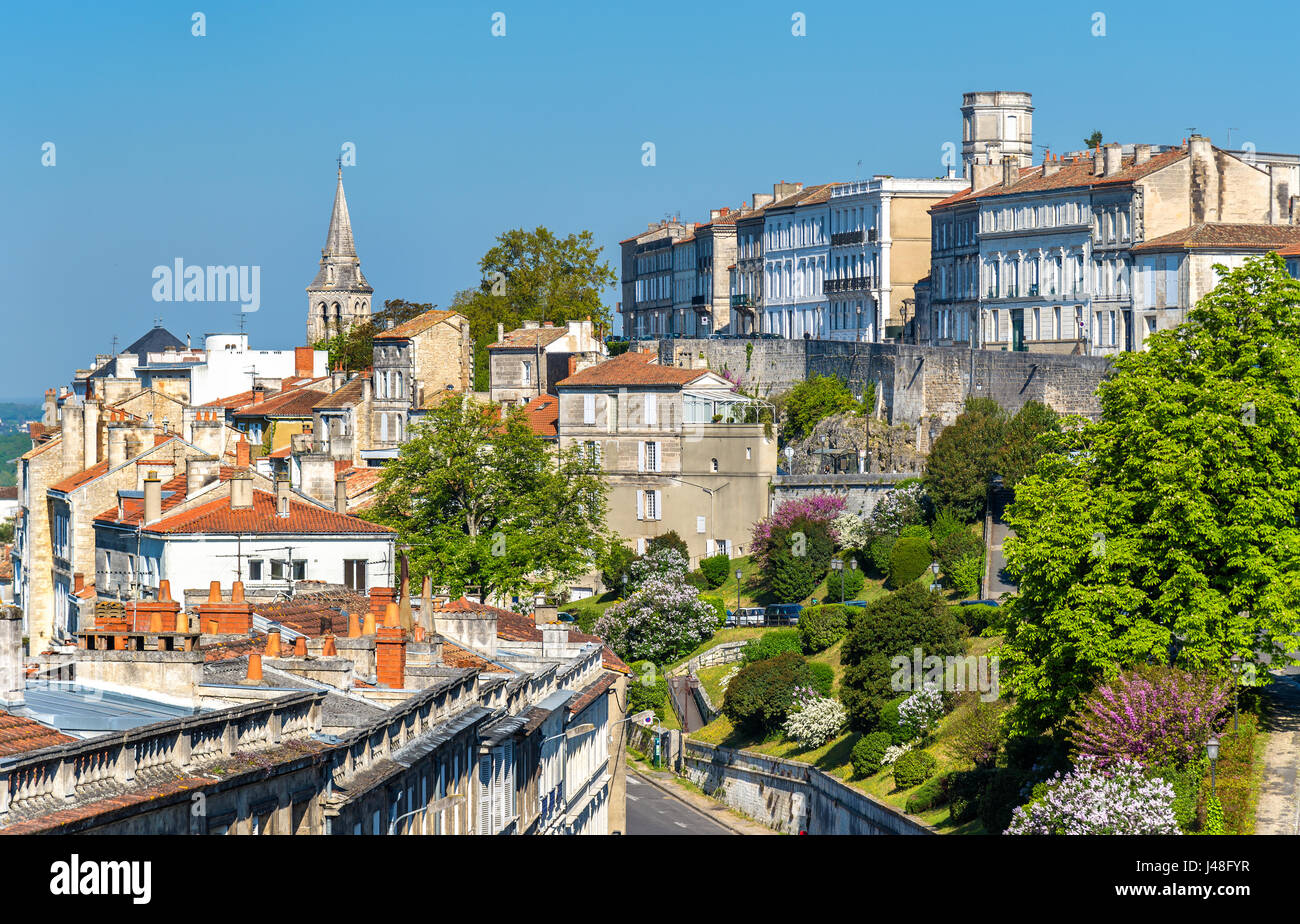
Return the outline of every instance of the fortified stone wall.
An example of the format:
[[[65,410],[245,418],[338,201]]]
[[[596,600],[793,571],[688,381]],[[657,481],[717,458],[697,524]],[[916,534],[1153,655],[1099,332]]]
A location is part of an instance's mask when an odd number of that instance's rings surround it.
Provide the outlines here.
[[[658,342],[660,362],[690,368],[710,368],[738,380],[743,388],[765,398],[780,394],[814,374],[834,374],[846,379],[855,390],[876,382],[878,412],[892,424],[922,425],[930,439],[957,417],[968,395],[992,397],[1012,414],[1030,400],[1041,401],[1059,412],[1095,417],[1101,412],[1095,389],[1112,368],[1107,358],[898,344],[821,341],[719,339],[715,340],[676,339]]]

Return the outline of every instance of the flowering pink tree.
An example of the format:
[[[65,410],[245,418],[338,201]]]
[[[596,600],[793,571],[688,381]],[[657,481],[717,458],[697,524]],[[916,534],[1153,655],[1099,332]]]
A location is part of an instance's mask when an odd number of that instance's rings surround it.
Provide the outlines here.
[[[754,524],[752,538],[752,551],[760,566],[765,563],[768,540],[774,530],[789,528],[792,524],[801,519],[827,524],[832,540],[839,541],[833,523],[846,507],[846,500],[843,496],[831,494],[816,494],[786,501],[770,516]]]
[[[1048,783],[1042,796],[1015,810],[1006,834],[1056,835],[1139,835],[1180,833],[1173,810],[1174,792],[1172,784],[1158,777],[1148,778],[1139,764],[1123,758],[1117,759],[1108,767],[1102,767],[1094,756],[1081,756],[1075,768],[1063,778],[1059,772]]]
[[[1125,759],[1150,767],[1171,763],[1183,765],[1201,755],[1210,734],[1217,728],[1230,699],[1231,685],[1227,679],[1168,667],[1150,667],[1122,672],[1115,682],[1101,686],[1084,703],[1072,741],[1082,754],[1095,756],[1100,767]]]

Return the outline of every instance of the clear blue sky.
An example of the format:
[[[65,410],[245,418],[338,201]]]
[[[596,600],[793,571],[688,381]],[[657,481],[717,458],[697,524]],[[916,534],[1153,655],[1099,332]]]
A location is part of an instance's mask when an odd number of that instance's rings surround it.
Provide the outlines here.
[[[1257,4],[1234,11],[1204,3],[1165,4],[1003,3],[981,15],[971,3],[685,2],[574,4],[493,0],[487,3],[223,3],[195,0],[190,3],[10,3],[0,35],[0,170],[0,268],[6,325],[0,399],[36,397],[113,343],[127,344],[160,317],[179,336],[238,328],[234,303],[154,303],[151,270],[172,262],[260,265],[262,308],[247,318],[255,346],[286,347],[303,342],[306,296],[326,234],[339,147],[355,142],[358,164],[344,171],[357,245],[377,305],[390,296],[447,304],[456,290],[477,284],[477,260],[504,228],[545,224],[558,233],[590,228],[618,271],[617,242],[667,213],[706,221],[709,207],[736,206],[776,180],[826,182],[874,174],[938,175],[941,144],[959,140],[960,93],[975,89],[1018,89],[1035,94],[1035,142],[1070,150],[1095,128],[1117,141],[1178,142],[1192,125],[1218,143],[1252,141],[1260,151],[1300,151],[1300,128],[1285,101],[1293,72],[1284,34],[1273,38],[1260,25],[1285,21]],[[206,14],[206,37],[191,36],[191,12]],[[657,146],[657,166],[641,166],[644,141]],[[56,167],[41,166],[43,143],[56,143]],[[795,10],[806,14],[807,36],[790,34]],[[1105,37],[1091,34],[1097,9],[1107,14]],[[496,11],[506,15],[506,37],[490,34]]]

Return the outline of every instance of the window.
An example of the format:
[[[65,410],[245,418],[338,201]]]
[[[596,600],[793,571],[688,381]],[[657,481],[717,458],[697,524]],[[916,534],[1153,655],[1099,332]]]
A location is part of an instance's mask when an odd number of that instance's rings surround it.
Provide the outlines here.
[[[353,590],[363,593],[367,592],[367,561],[363,559],[346,559],[344,563],[344,584]]]
[[[655,441],[646,441],[643,445],[643,470],[649,472],[658,472],[661,470],[660,465],[660,454],[659,450],[660,444]]]
[[[657,520],[661,519],[660,500],[659,496],[660,492],[656,490],[645,491],[645,506],[646,504],[645,518],[649,520]]]
[[[595,394],[588,394],[583,396],[584,401],[583,420],[584,424],[590,425],[595,424]]]
[[[715,473],[719,472],[719,466],[717,458],[711,458],[711,471]]]
[[[277,560],[271,560],[271,580],[286,580],[291,573],[293,581],[301,581],[306,579],[307,560],[296,559],[291,561]]]
[[[697,516],[696,530],[697,534],[702,534],[706,532],[706,516]]]
[[[522,384],[525,386],[531,386],[532,382],[532,363],[529,361],[522,361]]]
[[[584,442],[584,451],[588,464],[594,467],[600,467],[602,460],[602,447],[599,441],[589,440]]]

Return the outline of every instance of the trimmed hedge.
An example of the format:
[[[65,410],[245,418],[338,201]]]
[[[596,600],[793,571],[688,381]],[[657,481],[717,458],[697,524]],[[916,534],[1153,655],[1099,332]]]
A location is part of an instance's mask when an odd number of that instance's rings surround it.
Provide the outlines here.
[[[923,750],[914,749],[906,752],[896,760],[893,766],[893,775],[896,788],[901,789],[907,789],[917,786],[930,778],[934,773],[937,763],[933,755]]]
[[[908,696],[902,696],[885,704],[881,709],[879,715],[879,720],[877,724],[878,730],[889,735],[893,745],[902,745],[911,740],[907,732],[902,729],[899,719],[899,706]]]
[[[769,659],[786,652],[803,653],[803,647],[799,628],[769,630],[759,637],[748,640],[742,650],[744,661],[748,663]]]
[[[864,736],[853,746],[851,753],[851,761],[855,777],[864,778],[879,772],[885,751],[894,743],[888,732],[878,731]]]
[[[730,556],[725,552],[700,560],[700,570],[707,582],[710,589],[715,589],[727,581],[730,571]]]
[[[900,588],[920,577],[932,562],[928,540],[920,537],[900,537],[894,544],[890,554],[889,572],[890,582],[893,587]]]
[[[893,547],[899,537],[891,535],[884,535],[872,541],[867,550],[867,556],[877,573],[885,576],[889,575],[890,558]]]
[[[929,528],[922,524],[914,524],[905,527],[900,531],[899,538],[922,538],[928,541],[932,538]]]
[[[981,634],[998,615],[998,607],[982,604],[972,604],[964,606],[955,606],[951,610],[960,623],[964,625],[969,635],[976,636]]]
[[[847,607],[837,604],[827,604],[807,607],[801,611],[797,630],[800,636],[803,651],[808,654],[815,654],[832,646],[847,634],[850,616]]]
[[[945,804],[948,800],[948,785],[950,774],[944,774],[928,780],[909,796],[905,804],[905,811],[910,814],[917,814]]]

